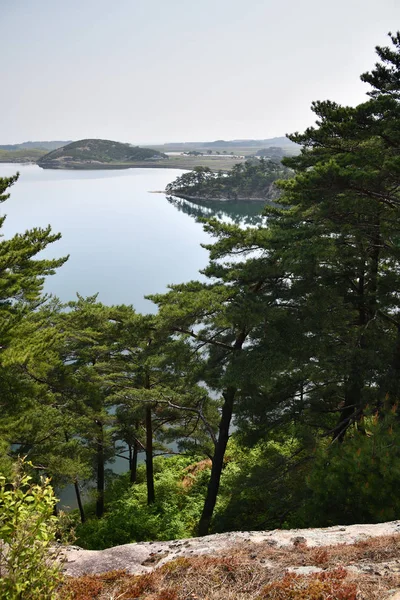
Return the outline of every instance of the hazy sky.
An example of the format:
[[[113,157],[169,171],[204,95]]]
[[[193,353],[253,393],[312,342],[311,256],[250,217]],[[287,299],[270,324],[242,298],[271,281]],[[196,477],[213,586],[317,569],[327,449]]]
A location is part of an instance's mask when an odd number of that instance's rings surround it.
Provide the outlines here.
[[[386,32],[400,30],[400,0],[65,0],[0,0],[1,49],[0,143],[14,143],[30,140],[73,139],[96,137],[136,143],[272,137],[303,129],[314,121],[309,106],[312,100],[329,99],[345,104],[355,104],[363,100],[368,87],[359,81],[359,74],[372,68],[375,61],[374,46],[387,44]]]

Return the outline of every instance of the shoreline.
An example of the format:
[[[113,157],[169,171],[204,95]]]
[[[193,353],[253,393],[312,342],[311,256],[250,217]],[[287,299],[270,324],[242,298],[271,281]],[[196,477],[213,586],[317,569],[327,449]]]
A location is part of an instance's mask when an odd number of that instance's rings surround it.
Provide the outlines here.
[[[173,158],[157,160],[145,160],[126,163],[120,163],[116,162],[108,163],[94,162],[82,163],[78,162],[62,163],[53,162],[49,163],[33,160],[16,159],[16,160],[5,159],[0,162],[18,164],[35,164],[39,167],[45,170],[115,170],[141,168],[174,169],[190,171],[198,167],[208,167],[211,171],[216,172],[220,171],[227,172],[236,164],[244,162],[244,160],[228,160],[224,157],[211,160],[206,157],[194,158],[185,157],[179,158]]]
[[[147,163],[127,164],[107,164],[109,163],[90,165],[73,165],[63,166],[47,165],[43,165],[36,163],[32,163],[35,164],[44,170],[65,170],[63,171],[72,170],[83,170],[120,170],[136,168],[168,168],[183,169],[183,167],[179,167],[174,165],[162,165],[153,163],[151,164]],[[190,170],[186,166],[185,170]]]
[[[241,197],[229,198],[225,197],[217,198],[203,197],[191,196],[184,194],[174,193],[172,194],[165,191],[163,192],[152,192],[155,193],[164,193],[167,195],[183,199],[189,201],[193,202],[208,203],[243,203],[241,202],[250,203],[275,203],[274,200],[268,198],[254,197]]]
[[[177,161],[177,163],[163,163],[161,164],[157,162],[152,163],[148,162],[140,162],[132,164],[111,164],[105,163],[90,165],[73,164],[66,166],[60,166],[41,164],[33,162],[32,164],[36,164],[41,168],[45,170],[116,170],[140,168],[147,168],[170,169],[183,170],[190,171],[199,166],[206,166],[199,163],[188,164],[184,162]],[[218,172],[219,171],[227,172],[231,169],[228,169],[224,166],[220,165],[220,166],[213,165],[209,167],[212,171]]]

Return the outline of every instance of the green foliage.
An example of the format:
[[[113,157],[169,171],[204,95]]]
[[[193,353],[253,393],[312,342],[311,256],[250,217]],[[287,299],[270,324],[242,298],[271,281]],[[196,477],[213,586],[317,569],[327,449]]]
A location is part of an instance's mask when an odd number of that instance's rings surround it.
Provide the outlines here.
[[[52,234],[50,226],[44,229],[36,228],[29,230],[22,234],[17,234],[9,239],[0,239],[0,270],[1,274],[0,287],[0,324],[1,350],[8,346],[7,336],[14,325],[18,323],[25,314],[37,307],[40,302],[45,277],[54,273],[56,268],[62,265],[68,257],[56,260],[40,259],[36,256],[50,244],[61,238],[60,234]],[[9,198],[8,188],[18,180],[18,174],[10,178],[0,178],[0,204]],[[0,230],[4,223],[7,216],[1,216],[0,221]]]
[[[245,198],[269,198],[278,196],[275,192],[271,191],[271,184],[278,179],[287,178],[290,174],[290,170],[282,166],[279,161],[261,159],[235,164],[229,173],[225,174],[221,172],[215,173],[207,167],[197,167],[192,171],[184,174],[167,186],[166,191],[170,194],[213,199],[226,198],[230,199]]]
[[[54,508],[57,501],[48,479],[43,478],[39,484],[33,483],[32,478],[23,472],[25,465],[22,461],[18,463],[12,482],[0,475],[0,596],[9,600],[52,600],[58,597],[56,593],[61,581],[61,565],[58,559],[58,554],[54,544],[59,533],[59,519],[54,516]]]
[[[212,527],[213,531],[262,530],[286,527],[289,519],[301,502],[304,492],[304,479],[309,470],[308,452],[303,446],[303,440],[293,434],[293,427],[288,430],[274,435],[274,441],[262,440],[252,447],[246,447],[240,439],[230,439],[226,454],[226,463],[222,476],[220,494]]]
[[[284,149],[282,147],[276,146],[270,146],[267,148],[263,148],[259,150],[256,152],[256,156],[258,156],[268,158],[272,158],[278,161],[279,161],[284,157],[285,153]]]
[[[391,37],[395,50],[383,49],[377,51],[385,65],[362,77],[375,87],[370,100],[356,107],[342,107],[330,101],[312,103],[318,124],[289,138],[303,145],[301,155],[282,161],[295,175],[277,184],[283,192],[277,207],[266,207],[267,226],[245,230],[213,220],[207,222],[206,229],[217,241],[209,247],[210,263],[204,271],[208,283],[193,282],[172,288],[164,297],[155,297],[161,316],[178,332],[191,337],[208,359],[204,379],[210,387],[221,391],[225,401],[214,461],[221,468],[231,413],[235,413],[237,426],[252,440],[274,438],[281,425],[297,422],[340,443],[345,438],[347,429],[359,421],[368,404],[380,412],[386,398],[394,405],[400,397],[399,320],[400,257],[398,240],[400,167],[399,148],[399,63],[400,34]],[[220,178],[202,169],[175,183],[177,193],[210,189]],[[214,500],[221,473],[214,471]],[[208,504],[208,521],[213,508],[211,500]],[[224,181],[236,177],[233,172]]]
[[[141,316],[128,306],[105,307],[95,297],[81,298],[64,306],[56,301],[39,309],[43,279],[63,261],[36,261],[35,255],[58,237],[45,230],[34,230],[0,243],[0,323],[1,345],[0,394],[4,416],[0,431],[4,469],[14,440],[58,476],[73,481],[91,475],[97,477],[97,517],[103,514],[105,463],[116,454],[116,442],[123,440],[131,451],[131,480],[137,484],[115,483],[111,488],[104,519],[89,521],[80,528],[81,542],[92,548],[136,540],[181,537],[193,534],[206,495],[198,532],[207,533],[210,525],[219,530],[317,524],[396,518],[399,508],[398,423],[394,408],[400,402],[400,250],[398,224],[400,220],[400,84],[399,67],[400,33],[391,36],[392,48],[377,48],[381,63],[361,78],[372,86],[368,100],[356,107],[344,107],[330,101],[312,103],[317,125],[289,138],[302,145],[301,154],[279,163],[262,159],[234,166],[228,176],[202,167],[181,176],[167,188],[171,194],[209,198],[270,197],[271,189],[280,188],[279,205],[265,207],[265,222],[249,229],[210,218],[204,226],[215,242],[207,246],[210,258],[201,280],[171,286],[168,292],[151,298],[159,307],[158,315]],[[111,162],[134,156],[135,148],[100,140],[82,140],[48,155],[67,164],[80,160]],[[154,464],[155,496],[152,489],[154,454],[170,441],[182,449],[209,459],[193,471],[183,459],[157,459]],[[134,468],[138,448],[146,451],[146,467]],[[0,200],[6,199],[5,191],[16,179],[0,180]],[[229,442],[233,421],[236,428],[236,443]],[[206,492],[210,458],[213,464]]]
[[[138,469],[138,479],[136,484],[130,485],[128,476],[118,477],[106,492],[106,514],[101,520],[90,519],[85,523],[76,527],[77,544],[89,549],[100,549],[125,543],[153,540],[165,540],[189,537],[193,536],[201,512],[207,478],[207,471],[201,470],[197,473],[188,469],[195,459],[188,457],[159,457],[154,460],[156,500],[154,504],[148,506],[145,478],[145,468],[142,464]]]
[[[316,451],[311,472],[306,479],[307,490],[304,504],[292,521],[295,526],[328,526],[340,523],[344,524],[381,522],[397,519],[400,512],[400,432],[398,426],[398,416],[396,411],[366,416],[349,431],[342,444],[322,444]]]
[[[90,162],[97,163],[126,163],[157,158],[167,158],[166,155],[158,151],[113,141],[97,139],[84,139],[63,146],[44,155],[37,163],[41,166],[51,166],[55,167],[63,165],[66,166],[70,163]]]
[[[21,366],[30,350],[32,340],[28,340],[22,335],[21,330],[28,316],[33,314],[46,299],[42,294],[45,277],[54,273],[56,268],[62,265],[67,258],[54,260],[37,257],[47,246],[60,238],[60,234],[52,234],[50,226],[44,229],[35,228],[8,238],[2,238],[0,243],[0,404],[2,415],[0,426],[0,465],[3,472],[10,473],[11,445],[19,440],[17,432],[26,426],[29,412],[35,402],[48,403],[49,391],[29,377]],[[18,180],[18,174],[10,178],[0,178],[0,204],[9,198],[8,189]],[[13,353],[12,346],[23,336],[25,342],[21,351],[20,364],[17,366],[11,357]],[[48,339],[38,336],[36,350],[39,354],[47,345]],[[0,217],[0,230],[4,223],[6,216]]]

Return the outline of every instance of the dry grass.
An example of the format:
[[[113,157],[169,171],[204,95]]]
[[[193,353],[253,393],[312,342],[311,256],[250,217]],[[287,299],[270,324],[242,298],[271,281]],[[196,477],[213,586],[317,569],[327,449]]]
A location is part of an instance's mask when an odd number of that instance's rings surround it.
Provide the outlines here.
[[[204,459],[196,463],[190,465],[184,469],[185,474],[182,481],[182,486],[186,489],[191,487],[195,481],[195,478],[197,474],[207,469],[211,469],[212,464],[211,459]]]
[[[375,563],[400,559],[400,535],[393,535],[367,539],[351,544],[344,544],[320,547],[309,547],[305,544],[295,542],[292,547],[277,548],[263,544],[242,544],[237,546],[236,552],[243,552],[251,546],[259,559],[266,559],[277,563],[283,567],[310,566],[318,566],[324,568],[334,568],[370,562]]]
[[[69,578],[60,593],[60,600],[275,600],[385,600],[388,591],[400,587],[400,536],[388,536],[360,542],[356,544],[310,548],[301,543],[289,548],[275,548],[264,544],[242,543],[230,552],[220,553],[213,556],[182,557],[169,562],[149,573],[136,576],[120,571],[116,571],[100,575],[88,575],[78,578]],[[318,573],[300,574],[291,572],[287,569],[308,566],[324,569]]]

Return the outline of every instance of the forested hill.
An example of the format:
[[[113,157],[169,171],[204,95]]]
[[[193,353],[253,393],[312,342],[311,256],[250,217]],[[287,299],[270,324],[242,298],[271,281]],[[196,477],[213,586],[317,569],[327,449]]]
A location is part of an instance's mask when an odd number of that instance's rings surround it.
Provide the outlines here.
[[[278,161],[261,159],[260,160],[246,161],[245,163],[235,164],[229,173],[213,172],[208,167],[197,167],[193,171],[184,174],[167,186],[166,193],[183,198],[194,198],[206,200],[222,200],[226,199],[235,200],[275,200],[278,196],[278,191],[274,184],[277,179],[287,179],[292,172]]]
[[[154,160],[167,158],[165,154],[155,150],[140,147],[114,141],[97,139],[85,139],[74,142],[50,152],[41,158],[38,162],[39,166],[46,168],[80,168],[84,169],[97,168],[119,168],[127,167],[138,161]]]

